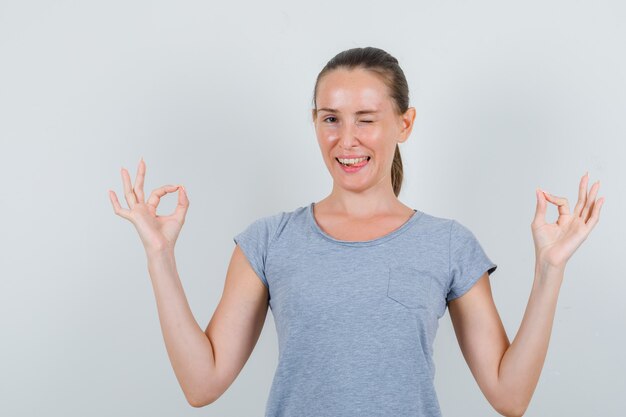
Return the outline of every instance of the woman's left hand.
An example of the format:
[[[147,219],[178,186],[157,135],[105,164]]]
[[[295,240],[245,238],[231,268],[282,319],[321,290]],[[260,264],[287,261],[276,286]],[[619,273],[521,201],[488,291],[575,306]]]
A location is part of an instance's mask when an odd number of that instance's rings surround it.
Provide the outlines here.
[[[568,202],[567,198],[552,195],[537,188],[536,192],[537,200],[536,214],[531,225],[537,260],[560,268],[564,268],[568,260],[587,237],[598,222],[600,211],[605,199],[601,198],[596,201],[596,197],[600,184],[597,180],[587,194],[588,174],[585,174],[580,180],[578,199],[574,212],[570,215]],[[556,223],[547,223],[545,218],[548,201],[557,206],[559,215]]]

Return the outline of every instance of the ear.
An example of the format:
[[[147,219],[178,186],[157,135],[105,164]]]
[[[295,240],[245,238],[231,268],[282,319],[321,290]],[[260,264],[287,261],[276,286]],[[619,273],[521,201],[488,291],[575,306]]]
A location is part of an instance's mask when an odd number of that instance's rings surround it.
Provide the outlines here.
[[[401,130],[399,136],[400,139],[399,142],[405,142],[409,137],[413,127],[416,115],[416,111],[414,107],[409,107],[406,112],[402,116],[401,121],[402,127],[401,125]]]

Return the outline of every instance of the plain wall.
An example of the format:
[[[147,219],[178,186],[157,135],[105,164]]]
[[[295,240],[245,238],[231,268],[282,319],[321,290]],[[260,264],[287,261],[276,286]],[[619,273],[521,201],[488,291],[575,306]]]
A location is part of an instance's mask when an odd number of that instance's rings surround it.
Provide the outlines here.
[[[536,207],[535,186],[568,198],[573,211],[580,177],[589,169],[591,183],[602,180],[599,196],[607,196],[600,222],[567,265],[544,369],[526,416],[622,416],[621,399],[626,390],[624,274],[619,264],[626,249],[625,155],[626,65],[623,1],[474,1],[216,2],[184,1],[5,1],[0,1],[0,205],[2,225],[0,236],[0,415],[22,416],[145,415],[262,416],[277,360],[276,334],[271,311],[255,351],[236,380],[218,401],[200,410],[188,405],[174,375],[164,345],[143,247],[132,224],[114,214],[106,189],[113,188],[125,207],[119,168],[126,167],[134,180],[140,156],[147,162],[146,195],[163,184],[185,184],[191,202],[176,248],[177,266],[189,303],[204,330],[220,299],[235,234],[259,217],[293,209],[323,199],[333,186],[318,147],[310,115],[315,77],[332,55],[352,47],[377,46],[398,57],[409,83],[411,104],[418,110],[413,134],[401,147],[406,174],[400,199],[408,205],[437,216],[453,218],[470,227],[498,268],[491,278],[495,301],[511,342],[521,322],[533,281],[534,249],[530,227]],[[436,385],[443,416],[497,416],[479,389],[464,360],[447,314],[441,320],[435,345]],[[168,195],[159,208],[159,215],[172,212],[176,197]],[[547,218],[554,222],[557,212],[551,205]]]

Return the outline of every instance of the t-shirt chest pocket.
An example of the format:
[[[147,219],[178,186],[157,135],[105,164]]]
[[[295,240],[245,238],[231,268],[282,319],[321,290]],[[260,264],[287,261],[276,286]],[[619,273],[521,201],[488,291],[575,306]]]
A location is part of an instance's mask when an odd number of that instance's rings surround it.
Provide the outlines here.
[[[415,309],[422,308],[427,309],[432,301],[431,298],[431,288],[433,279],[432,272],[427,270],[409,266],[395,265],[390,265],[389,270],[387,296],[392,299],[408,308]]]

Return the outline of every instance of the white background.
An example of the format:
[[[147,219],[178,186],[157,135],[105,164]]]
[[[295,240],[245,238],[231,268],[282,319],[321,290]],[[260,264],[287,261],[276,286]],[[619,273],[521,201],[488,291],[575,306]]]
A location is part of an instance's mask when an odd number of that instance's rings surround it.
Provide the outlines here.
[[[195,317],[204,329],[219,301],[235,235],[256,218],[319,201],[329,193],[332,183],[320,154],[310,116],[314,79],[327,61],[343,49],[375,45],[397,57],[409,81],[411,105],[417,108],[416,124],[410,139],[401,146],[406,175],[400,200],[432,215],[457,219],[473,231],[498,269],[491,277],[495,300],[511,342],[522,319],[533,280],[534,250],[530,228],[535,209],[535,186],[568,198],[573,211],[580,177],[589,169],[591,182],[602,180],[599,196],[607,196],[600,222],[567,265],[544,369],[526,416],[620,416],[626,384],[623,260],[626,234],[624,186],[626,83],[624,4],[618,1],[411,1],[226,2],[222,1],[0,1],[0,213],[0,414],[8,416],[185,416],[262,416],[277,360],[276,335],[271,311],[256,348],[238,378],[218,401],[201,410],[188,406],[166,355],[143,248],[132,224],[114,214],[106,191],[112,187],[125,206],[119,168],[129,168],[133,181],[140,156],[147,162],[146,192],[165,184],[185,184],[191,204],[176,250],[178,270]],[[446,312],[440,323],[435,349],[437,391],[444,416],[497,416],[482,394],[465,363]],[[161,215],[172,211],[176,197],[168,196],[159,208]],[[556,209],[550,206],[549,221],[556,220]]]

